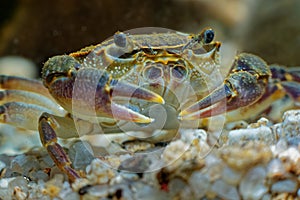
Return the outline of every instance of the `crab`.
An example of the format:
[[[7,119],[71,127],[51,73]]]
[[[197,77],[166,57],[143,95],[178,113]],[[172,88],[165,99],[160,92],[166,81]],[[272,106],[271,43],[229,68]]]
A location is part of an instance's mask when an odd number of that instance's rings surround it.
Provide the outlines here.
[[[287,95],[297,103],[300,99],[300,72],[298,68],[292,69],[276,66],[268,66],[264,60],[254,54],[242,53],[237,55],[229,72],[225,79],[220,70],[220,42],[214,40],[214,31],[210,28],[205,28],[198,34],[190,34],[162,29],[158,29],[153,32],[147,28],[146,33],[136,33],[116,32],[113,37],[97,45],[87,47],[68,55],[54,56],[45,63],[42,72],[42,81],[2,75],[0,77],[1,92],[0,121],[27,129],[39,131],[41,143],[47,150],[57,166],[73,181],[81,177],[72,167],[71,162],[63,148],[58,142],[58,138],[69,138],[100,133],[111,134],[112,140],[120,141],[116,135],[124,136],[124,132],[134,132],[138,134],[127,135],[127,139],[138,137],[152,142],[169,141],[177,132],[178,128],[196,128],[207,126],[207,119],[225,113],[226,121],[233,121],[253,117],[264,111],[276,100],[281,99]]]

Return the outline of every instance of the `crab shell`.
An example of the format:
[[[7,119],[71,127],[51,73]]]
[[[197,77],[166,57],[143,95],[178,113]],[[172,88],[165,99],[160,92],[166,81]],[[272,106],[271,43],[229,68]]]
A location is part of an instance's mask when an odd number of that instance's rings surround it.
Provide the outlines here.
[[[90,119],[91,115],[98,118],[107,131],[116,131],[116,127],[125,127],[129,130],[135,130],[152,131],[156,129],[177,129],[180,125],[178,115],[182,109],[187,107],[205,96],[224,81],[219,71],[219,54],[220,42],[213,42],[213,31],[208,28],[196,35],[192,35],[163,29],[158,33],[144,34],[133,34],[118,32],[111,38],[98,45],[88,47],[67,56],[56,56],[47,61],[43,69],[43,76],[44,84],[58,103],[71,113],[85,119]],[[151,123],[131,119],[121,120],[119,107],[111,110],[103,110],[104,104],[111,105],[110,101],[117,105],[121,105],[133,111],[151,119]],[[158,105],[156,101],[147,101],[136,98],[137,90],[131,89],[125,89],[118,83],[129,84],[150,91],[162,97],[164,105]],[[101,101],[94,103],[94,96],[98,81],[106,78],[110,83],[102,90]],[[190,121],[183,124],[186,126],[195,128],[199,126],[199,122]],[[72,79],[76,76],[76,81],[73,80],[72,84],[66,84],[67,79]],[[61,93],[61,87],[73,88]],[[85,84],[81,84],[87,79],[92,80]],[[61,78],[57,78],[56,74],[63,74]],[[141,123],[138,125],[129,122],[133,121]],[[109,89],[115,83],[113,92]],[[98,105],[100,111],[94,114]],[[74,96],[79,97],[76,101]]]

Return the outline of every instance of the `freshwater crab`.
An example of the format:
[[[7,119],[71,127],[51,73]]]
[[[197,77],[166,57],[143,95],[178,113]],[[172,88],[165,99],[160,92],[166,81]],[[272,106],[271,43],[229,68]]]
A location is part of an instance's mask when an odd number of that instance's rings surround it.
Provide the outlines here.
[[[4,75],[0,75],[1,94],[0,119],[2,123],[7,123],[28,129],[39,130],[41,142],[47,149],[52,158],[59,168],[73,181],[80,177],[71,166],[71,162],[61,145],[57,142],[57,138],[78,137],[76,123],[84,123],[80,131],[87,135],[96,132],[95,125],[99,126],[104,133],[114,133],[126,131],[142,131],[147,133],[147,140],[154,142],[170,140],[179,127],[197,128],[204,125],[202,120],[226,112],[227,120],[232,121],[250,117],[259,113],[266,109],[276,100],[281,98],[287,94],[299,103],[300,94],[300,69],[290,70],[282,67],[274,66],[270,67],[260,57],[246,53],[242,53],[236,56],[228,75],[224,80],[220,72],[219,51],[221,43],[214,40],[214,33],[212,29],[206,27],[198,34],[193,35],[174,31],[170,32],[165,30],[151,33],[133,34],[118,32],[111,38],[98,45],[87,47],[71,54],[52,57],[44,65],[42,72],[43,83],[39,81]],[[161,129],[161,134],[151,134],[157,130]]]

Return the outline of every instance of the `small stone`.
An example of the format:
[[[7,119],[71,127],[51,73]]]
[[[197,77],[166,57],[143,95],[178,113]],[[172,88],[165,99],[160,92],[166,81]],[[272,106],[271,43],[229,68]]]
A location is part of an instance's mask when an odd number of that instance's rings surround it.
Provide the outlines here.
[[[276,158],[276,159],[271,160],[267,166],[267,176],[270,178],[283,178],[286,174],[286,170],[281,160]]]
[[[16,177],[16,178],[9,182],[8,187],[9,195],[16,195],[21,197],[24,195],[21,193],[25,193],[25,195],[28,191],[28,187],[27,182],[24,178],[24,177],[19,176],[21,177]]]
[[[270,161],[272,157],[272,153],[269,146],[263,142],[252,142],[254,141],[244,144],[246,145],[240,144],[226,146],[220,150],[221,156],[221,157],[230,168],[237,170],[241,170],[248,169],[254,166],[259,163],[263,164],[268,162]]]
[[[173,179],[169,182],[168,187],[169,187],[170,195],[172,195],[172,197],[173,197],[180,194],[181,191],[187,186],[185,182],[182,179],[176,178],[174,179]]]
[[[228,167],[225,167],[222,172],[222,179],[229,184],[234,185],[238,185],[243,174],[239,171],[237,171]]]
[[[284,164],[286,169],[290,171],[294,172],[298,175],[300,175],[300,153],[297,148],[292,146],[293,147],[290,147],[285,151],[279,154],[278,157],[282,160]]]
[[[178,199],[183,200],[190,200],[192,195],[191,196],[192,192],[190,187],[184,187],[178,198]],[[175,198],[177,197],[173,198],[173,199],[177,199]],[[195,200],[195,197],[194,198]]]
[[[67,194],[69,195],[63,196],[62,197],[61,199],[68,200],[80,200],[80,197],[78,193],[73,192],[71,193]]]
[[[244,199],[261,199],[262,197],[268,190],[264,183],[265,183],[266,171],[264,167],[258,166],[251,169],[248,172],[243,178],[240,183],[239,191],[243,198]]]
[[[99,184],[101,185],[96,185],[89,187],[86,188],[88,189],[83,191],[82,188],[80,192],[82,194],[88,194],[94,197],[104,197],[108,196],[109,192],[109,190],[108,185],[103,185]]]
[[[64,175],[60,174],[55,174],[53,178],[45,183],[45,191],[44,189],[45,194],[49,195],[52,198],[58,197],[58,195],[61,191],[63,187],[63,185]]]
[[[87,177],[91,184],[103,184],[109,182],[114,176],[115,178],[115,172],[110,168],[105,165],[104,164],[101,160],[97,159],[94,159],[90,165],[86,168],[87,176]]]
[[[287,139],[281,138],[276,144],[271,146],[271,149],[274,156],[279,156],[277,155],[284,151],[288,148],[288,144],[286,140]]]
[[[26,192],[22,191],[23,190],[19,187],[17,185],[14,189],[13,196],[14,197],[18,200],[24,200],[28,197],[27,196]]]
[[[42,170],[38,170],[40,171],[36,171],[30,172],[29,176],[31,180],[36,180],[34,181],[39,180],[41,179],[45,181],[49,180],[49,175]]]
[[[239,143],[242,141],[257,140],[263,141],[267,143],[274,143],[275,139],[275,137],[272,131],[269,127],[265,126],[261,126],[256,128],[238,129],[236,130],[231,130],[228,134],[228,144],[232,144]]]
[[[137,188],[136,187],[135,195],[134,193],[134,198],[131,199],[155,200],[162,199],[169,199],[167,193],[157,189],[148,185],[144,185],[144,184]]]
[[[272,198],[273,197],[269,194],[265,194],[264,196],[263,194],[262,200],[271,200]]]
[[[205,159],[205,165],[207,169],[206,174],[208,175],[209,179],[209,181],[213,181],[219,179],[221,177],[222,171],[224,167],[224,166],[221,159],[216,156],[212,155],[214,154],[209,154]]]
[[[296,146],[296,147],[300,145],[300,135],[296,136],[292,138],[287,138],[287,141],[290,146]]]
[[[295,193],[297,191],[298,185],[296,181],[292,180],[281,180],[283,181],[278,181],[272,185],[271,189],[272,193]]]
[[[211,190],[217,194],[217,195],[223,199],[234,200],[239,200],[240,198],[240,197],[236,188],[236,187],[233,186],[228,184],[221,180],[218,180],[214,182],[211,188]]]
[[[11,170],[20,174],[28,176],[29,172],[35,170],[39,169],[40,167],[39,163],[36,158],[35,156],[29,156],[22,154],[23,155],[19,155],[14,158],[11,163]]]
[[[0,181],[0,199],[4,199],[8,196],[11,196],[12,195],[11,190],[8,190],[9,184],[12,180],[17,179],[14,177],[12,178],[1,178]]]
[[[68,154],[69,156],[75,169],[85,169],[87,165],[89,165],[92,161],[94,158],[94,157],[91,152],[92,152],[90,145],[86,142],[80,141],[78,141],[73,144],[70,146]]]
[[[289,110],[284,113],[283,118],[281,134],[283,134],[279,137],[294,137],[299,135],[300,133],[300,110]]]
[[[188,158],[185,157],[189,155],[184,153],[187,152],[189,148],[189,144],[184,143],[182,140],[177,140],[172,142],[165,148],[165,149],[162,155],[163,162],[170,171],[174,170],[180,166],[181,166],[183,162]]]
[[[269,125],[270,121],[269,123],[269,120],[263,117],[261,118],[255,123],[253,123],[248,126],[250,128],[257,128],[262,126],[266,126]]]
[[[196,199],[200,199],[205,196],[205,195],[208,191],[210,187],[210,180],[208,176],[200,172],[194,172],[191,176],[189,180],[189,184]]]
[[[0,154],[0,161],[7,166],[9,165],[11,161],[11,157],[5,154]]]

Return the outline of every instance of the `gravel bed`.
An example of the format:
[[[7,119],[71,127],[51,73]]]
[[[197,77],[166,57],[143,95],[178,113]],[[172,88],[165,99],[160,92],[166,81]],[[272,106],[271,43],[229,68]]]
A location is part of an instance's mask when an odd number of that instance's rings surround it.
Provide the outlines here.
[[[201,129],[197,130],[180,130],[180,136],[169,143],[152,146],[146,143],[148,150],[152,152],[151,158],[146,154],[107,154],[95,159],[85,148],[87,146],[81,141],[75,142],[67,149],[74,166],[84,177],[74,183],[70,183],[65,175],[59,171],[45,150],[40,147],[33,148],[17,155],[0,154],[0,199],[6,200],[13,199],[21,200],[26,199],[62,199],[66,200],[89,199],[206,199],[300,199],[300,110],[292,110],[284,113],[281,123],[273,124],[266,118],[262,118],[256,122],[245,127],[224,131],[220,137],[215,140],[212,134]],[[128,144],[127,148],[134,146],[139,145],[136,143]],[[140,171],[135,173],[130,171]]]

